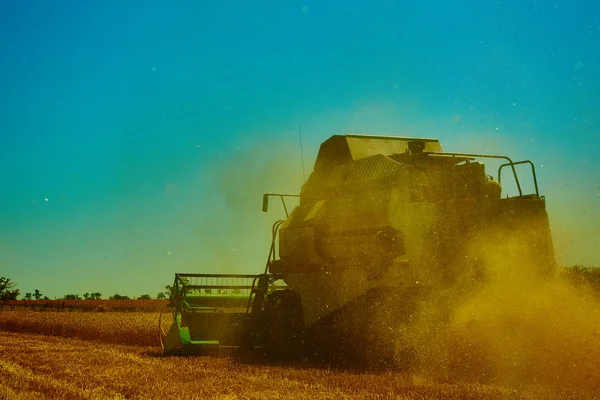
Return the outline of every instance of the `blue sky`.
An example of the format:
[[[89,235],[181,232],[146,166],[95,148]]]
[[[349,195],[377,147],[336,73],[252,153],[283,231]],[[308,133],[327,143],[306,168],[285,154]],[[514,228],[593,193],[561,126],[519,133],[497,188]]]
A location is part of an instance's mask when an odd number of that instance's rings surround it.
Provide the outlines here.
[[[153,295],[172,280],[173,272],[260,272],[266,258],[270,225],[282,210],[265,215],[259,211],[262,191],[298,191],[302,178],[297,125],[302,125],[307,173],[322,141],[332,135],[346,132],[439,137],[446,150],[502,153],[536,162],[542,194],[546,195],[559,260],[566,264],[600,265],[600,103],[600,5],[592,1],[453,1],[443,2],[347,1],[97,2],[0,1],[0,195],[0,274],[12,277],[23,293],[37,288],[51,297],[97,290],[104,294]]]

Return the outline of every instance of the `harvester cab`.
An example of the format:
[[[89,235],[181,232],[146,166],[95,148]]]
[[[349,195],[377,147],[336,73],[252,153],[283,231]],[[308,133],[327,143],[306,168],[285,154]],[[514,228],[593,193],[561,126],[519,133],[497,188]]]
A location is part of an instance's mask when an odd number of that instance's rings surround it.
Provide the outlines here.
[[[429,298],[422,293],[443,292],[457,287],[466,288],[475,286],[497,270],[509,270],[525,262],[532,266],[531,279],[553,275],[554,255],[544,197],[539,192],[534,165],[530,160],[514,162],[507,156],[444,152],[437,139],[358,135],[334,135],[321,145],[313,171],[298,195],[271,193],[263,195],[263,212],[268,210],[270,197],[281,198],[286,218],[273,224],[269,255],[265,271],[259,275],[176,274],[171,301],[174,323],[164,342],[165,352],[234,348],[256,350],[276,358],[316,355],[322,359],[346,358],[357,362],[407,365],[401,361],[414,358],[414,351],[401,335],[418,313],[419,303]],[[289,214],[285,199],[289,196],[299,196],[299,203]],[[486,170],[484,161],[498,164],[495,178]],[[503,186],[514,188],[511,196]],[[529,193],[524,190],[524,182],[528,183]],[[519,175],[525,169],[525,178]]]

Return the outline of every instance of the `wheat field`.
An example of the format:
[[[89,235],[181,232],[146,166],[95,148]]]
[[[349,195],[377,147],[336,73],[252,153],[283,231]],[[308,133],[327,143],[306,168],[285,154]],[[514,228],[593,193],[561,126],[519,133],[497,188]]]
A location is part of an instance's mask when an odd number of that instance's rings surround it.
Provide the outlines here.
[[[0,317],[0,399],[288,399],[545,399],[549,398],[572,399],[588,399],[597,397],[596,392],[531,384],[524,386],[508,386],[470,382],[442,382],[416,374],[341,370],[320,366],[273,364],[252,365],[239,363],[233,358],[198,357],[163,357],[159,346],[158,329],[159,313],[84,313],[1,312]],[[163,315],[163,324],[166,328],[171,321]]]
[[[12,312],[0,312],[0,330],[18,333],[35,333],[50,336],[57,336],[98,341],[107,343],[146,346],[156,346],[160,345],[159,332],[159,313],[132,312],[53,312],[16,311]],[[161,318],[163,329],[168,329],[172,320],[171,313],[163,313]]]
[[[33,334],[0,332],[0,398],[5,399],[288,399],[540,399],[557,396],[564,398],[578,398],[577,394],[552,392],[538,388],[522,390],[468,383],[444,384],[423,381],[400,373],[366,373],[276,365],[245,365],[228,358],[194,357],[161,357],[158,347],[127,346],[56,337],[43,337]]]

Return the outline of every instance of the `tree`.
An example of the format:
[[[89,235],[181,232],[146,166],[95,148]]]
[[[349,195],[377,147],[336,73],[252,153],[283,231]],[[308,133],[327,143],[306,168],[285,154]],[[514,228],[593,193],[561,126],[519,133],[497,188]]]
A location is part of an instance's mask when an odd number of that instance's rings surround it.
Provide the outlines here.
[[[20,294],[19,289],[14,289],[15,283],[9,278],[4,277],[0,277],[0,300],[6,301],[7,300],[15,300]]]
[[[596,267],[588,267],[580,265],[574,265],[570,267],[564,268],[561,274],[562,278],[569,282],[576,287],[580,288],[586,286],[600,294],[600,268]]]
[[[32,298],[32,293],[28,292],[27,292],[24,297],[25,300],[31,300]]]
[[[66,300],[81,300],[81,297],[77,294],[68,294],[63,297]]]
[[[169,298],[170,299],[174,293],[175,289],[174,286],[168,285],[165,286],[165,291],[163,292],[165,296],[165,298]]]
[[[139,300],[150,300],[152,299],[150,295],[148,294],[144,294],[140,296],[136,299]]]
[[[20,293],[19,289],[14,289],[15,283],[9,278],[4,277],[0,277],[0,300],[1,302],[0,307],[0,311],[2,310],[4,305],[5,301],[12,300],[16,300]]]
[[[109,297],[109,300],[130,300],[129,296],[116,294],[114,295]]]
[[[42,294],[39,290],[40,289],[35,289],[34,294],[33,292],[33,296],[36,300],[40,300],[41,299],[43,295]]]
[[[162,300],[166,299],[166,296],[164,292],[159,292],[156,297],[156,299]]]
[[[90,295],[92,300],[101,300],[102,294],[98,292],[95,292]]]
[[[87,293],[87,292],[83,294],[84,299],[87,300],[91,298],[90,295],[90,293]]]
[[[0,293],[7,289],[11,288],[11,287],[15,284],[11,282],[10,278],[0,277]]]

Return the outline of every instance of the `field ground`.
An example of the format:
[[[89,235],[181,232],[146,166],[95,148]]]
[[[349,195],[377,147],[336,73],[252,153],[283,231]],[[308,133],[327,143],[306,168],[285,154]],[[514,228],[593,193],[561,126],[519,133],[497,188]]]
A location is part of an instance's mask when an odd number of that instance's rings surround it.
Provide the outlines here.
[[[159,313],[139,312],[45,312],[23,311],[0,312],[0,331],[9,331],[17,333],[35,333],[44,335],[77,338],[115,344],[146,346],[160,346],[159,331]],[[161,318],[163,329],[167,331],[172,321],[171,313],[163,313]]]
[[[227,358],[195,357],[162,357],[158,347],[126,346],[69,338],[42,336],[33,334],[0,332],[0,399],[202,399],[206,398],[225,399],[278,399],[282,398],[311,399],[496,399],[590,398],[590,394],[560,393],[532,389],[518,390],[492,386],[471,384],[443,384],[424,382],[400,373],[365,373],[309,368],[296,368],[292,366],[244,365]]]
[[[198,357],[162,357],[158,336],[158,313],[112,312],[60,312],[0,311],[0,399],[272,399],[543,399],[587,399],[600,398],[599,392],[580,390],[557,385],[552,387],[528,385],[508,386],[470,382],[445,383],[421,376],[397,372],[384,372],[352,371],[302,365],[265,364],[257,365],[242,364],[230,358]],[[170,322],[170,315],[163,315],[163,326],[167,327]]]

